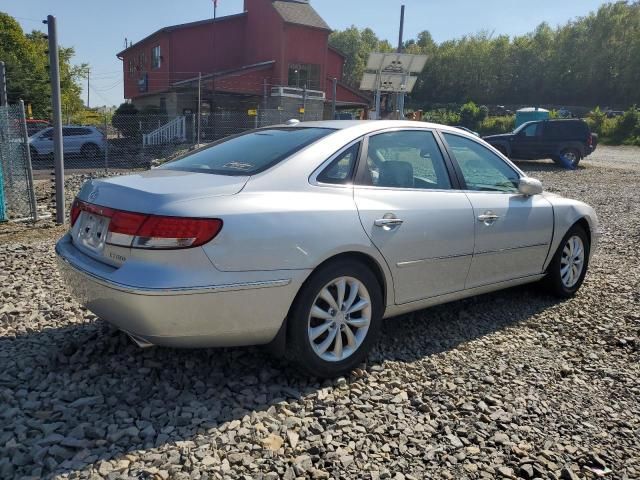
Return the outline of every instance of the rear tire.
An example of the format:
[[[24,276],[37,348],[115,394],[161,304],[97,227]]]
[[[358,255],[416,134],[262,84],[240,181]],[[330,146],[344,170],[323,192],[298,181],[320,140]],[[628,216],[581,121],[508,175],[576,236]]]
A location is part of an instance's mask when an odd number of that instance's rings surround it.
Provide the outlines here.
[[[542,282],[549,292],[560,298],[570,298],[579,290],[583,282],[588,269],[589,256],[590,250],[590,239],[584,228],[578,225],[573,225],[563,238],[547,270],[547,275]]]
[[[582,157],[580,153],[577,149],[573,148],[566,148],[561,151],[559,156],[555,157],[554,158],[555,163],[564,168],[571,169],[576,169],[581,161]]]
[[[373,273],[367,266],[353,259],[329,264],[314,272],[302,288],[291,309],[288,320],[287,357],[309,374],[323,378],[339,376],[349,372],[363,361],[379,334],[384,306],[381,287]]]

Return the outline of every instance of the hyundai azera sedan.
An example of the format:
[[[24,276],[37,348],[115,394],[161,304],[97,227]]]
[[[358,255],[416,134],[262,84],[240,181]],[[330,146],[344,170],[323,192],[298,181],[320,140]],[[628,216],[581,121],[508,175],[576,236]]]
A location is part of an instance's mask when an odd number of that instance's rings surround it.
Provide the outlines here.
[[[542,281],[558,296],[571,297],[582,285],[598,233],[596,212],[585,204],[543,192],[542,186],[481,139],[459,129],[427,123],[398,121],[327,121],[290,124],[260,129],[225,139],[146,172],[86,182],[71,207],[71,230],[57,243],[56,250],[64,277],[77,298],[98,316],[129,334],[140,346],[205,347],[270,344],[310,373],[321,377],[343,374],[362,362],[378,335],[382,319],[431,306],[517,285]]]

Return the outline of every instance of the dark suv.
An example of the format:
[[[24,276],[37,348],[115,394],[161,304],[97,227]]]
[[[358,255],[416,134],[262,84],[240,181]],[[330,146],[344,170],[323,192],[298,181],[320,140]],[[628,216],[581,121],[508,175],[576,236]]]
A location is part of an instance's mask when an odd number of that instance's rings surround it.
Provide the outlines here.
[[[585,121],[576,119],[568,120],[548,120],[528,122],[518,127],[510,134],[495,135],[484,137],[486,141],[508,157],[515,159],[540,159],[551,158],[558,164],[566,168],[576,168],[581,159],[589,155],[597,148],[597,135],[591,133],[588,125]]]

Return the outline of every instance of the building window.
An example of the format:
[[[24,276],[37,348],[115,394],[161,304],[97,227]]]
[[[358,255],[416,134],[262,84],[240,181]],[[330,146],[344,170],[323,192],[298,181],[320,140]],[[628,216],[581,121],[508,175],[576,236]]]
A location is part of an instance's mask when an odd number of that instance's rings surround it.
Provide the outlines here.
[[[297,88],[320,89],[320,65],[314,64],[289,64],[288,82],[288,86]]]
[[[152,48],[152,68],[156,69],[161,67],[161,62],[162,58],[161,55],[161,50],[160,46],[156,46]]]
[[[134,64],[132,60],[129,60],[128,63],[129,77],[133,77],[135,72],[135,69]]]

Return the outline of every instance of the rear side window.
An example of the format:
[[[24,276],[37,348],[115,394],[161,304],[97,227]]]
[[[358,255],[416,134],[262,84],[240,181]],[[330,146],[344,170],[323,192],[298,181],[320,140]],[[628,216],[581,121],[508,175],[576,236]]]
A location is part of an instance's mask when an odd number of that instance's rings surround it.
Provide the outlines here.
[[[554,122],[549,122],[546,127],[548,131],[548,137],[556,139],[581,139],[587,137],[588,128],[586,124],[582,122],[570,121],[558,121]]]
[[[353,171],[357,161],[360,149],[360,142],[357,142],[338,155],[331,163],[317,178],[318,182],[330,184],[345,184],[350,182],[352,177]]]
[[[371,136],[369,140],[366,163],[361,181],[365,185],[390,188],[432,189],[450,189],[451,185],[443,157],[431,131],[412,130],[383,133]]]
[[[335,130],[324,128],[302,128],[276,128],[253,131],[242,135],[225,139],[208,147],[168,163],[159,168],[236,176],[254,175],[269,168],[329,134]]]

